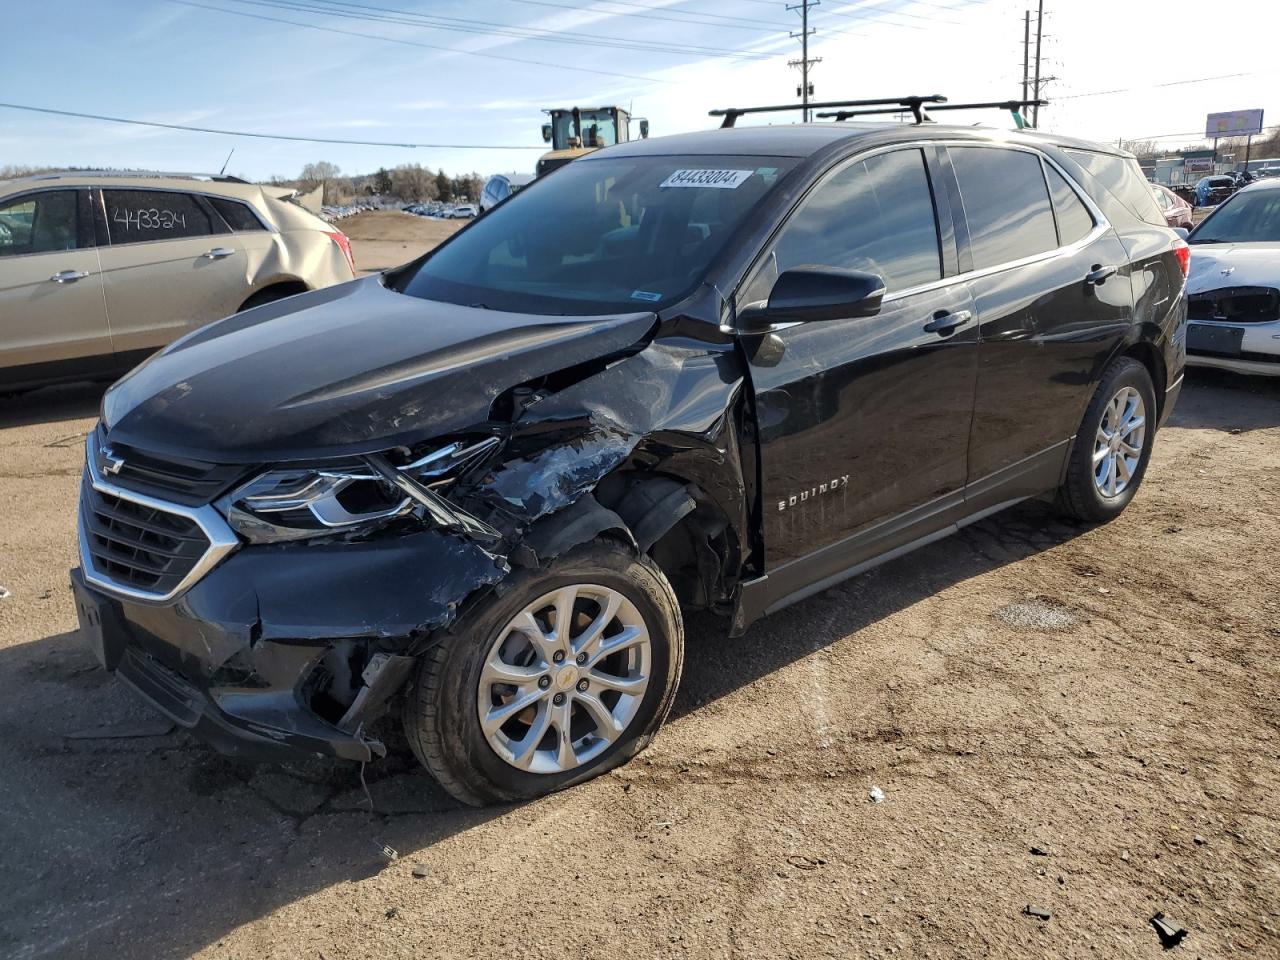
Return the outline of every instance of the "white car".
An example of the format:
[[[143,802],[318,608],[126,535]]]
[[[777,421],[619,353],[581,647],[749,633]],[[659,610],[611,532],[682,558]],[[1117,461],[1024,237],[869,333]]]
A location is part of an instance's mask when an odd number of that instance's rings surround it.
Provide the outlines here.
[[[1249,185],[1224,202],[1188,236],[1192,252],[1188,282],[1189,318],[1187,337],[1187,360],[1190,365],[1214,367],[1243,373],[1280,376],[1280,180],[1265,180]]]
[[[450,214],[450,218],[474,218],[478,213],[476,206],[468,203],[455,206]]]

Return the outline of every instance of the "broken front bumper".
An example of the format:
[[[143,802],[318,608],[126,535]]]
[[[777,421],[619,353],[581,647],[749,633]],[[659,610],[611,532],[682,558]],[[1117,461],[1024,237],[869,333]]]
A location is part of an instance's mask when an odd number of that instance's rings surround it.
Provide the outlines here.
[[[441,532],[426,532],[359,542],[301,543],[240,549],[172,604],[143,603],[111,595],[86,583],[80,569],[71,574],[83,635],[102,663],[160,711],[224,753],[254,759],[282,759],[311,754],[365,762],[384,753],[382,744],[366,735],[367,725],[384,713],[390,700],[402,689],[427,635],[452,620],[463,597],[506,574],[502,564],[481,550]]]

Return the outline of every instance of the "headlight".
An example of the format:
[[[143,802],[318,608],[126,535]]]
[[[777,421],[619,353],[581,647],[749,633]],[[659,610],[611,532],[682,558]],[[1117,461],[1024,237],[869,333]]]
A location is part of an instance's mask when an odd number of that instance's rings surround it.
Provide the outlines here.
[[[476,465],[499,444],[498,438],[491,437],[472,443],[455,441],[413,458],[403,450],[396,453],[411,462],[396,466],[386,456],[376,455],[337,464],[325,464],[267,471],[231,493],[221,504],[231,527],[251,542],[266,543],[371,531],[397,518],[417,513],[438,525],[486,534],[489,529],[450,505],[438,493],[468,468]]]

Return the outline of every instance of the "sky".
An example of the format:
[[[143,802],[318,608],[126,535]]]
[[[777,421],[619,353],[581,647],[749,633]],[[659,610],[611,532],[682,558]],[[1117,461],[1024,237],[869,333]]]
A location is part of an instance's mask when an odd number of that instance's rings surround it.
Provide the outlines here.
[[[415,148],[302,143],[148,128],[0,108],[0,165],[94,166],[216,173],[234,147],[228,172],[254,179],[296,175],[307,161],[328,160],[351,174],[412,162],[453,173],[531,171],[543,147],[540,131],[545,106],[620,104],[649,119],[652,137],[715,126],[707,111],[715,107],[794,102],[800,72],[786,63],[799,57],[799,15],[777,0],[43,0],[7,0],[7,35],[35,42],[7,44],[0,102],[152,121],[272,134],[450,146]],[[1046,0],[1044,58],[1043,129],[1103,141],[1158,139],[1170,149],[1197,141],[1209,111],[1264,108],[1267,123],[1280,124],[1280,72],[1271,29],[1231,29],[1229,43],[1194,44],[1190,33],[1205,11],[1202,0]],[[811,74],[818,100],[942,93],[954,101],[1004,99],[1021,95],[1024,0],[824,0],[810,12],[810,57],[822,58]],[[1007,114],[947,114],[948,122],[1008,124]]]

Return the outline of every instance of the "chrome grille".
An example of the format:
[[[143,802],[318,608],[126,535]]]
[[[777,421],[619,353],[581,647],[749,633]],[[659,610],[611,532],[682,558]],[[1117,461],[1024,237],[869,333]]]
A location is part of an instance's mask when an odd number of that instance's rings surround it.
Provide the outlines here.
[[[88,437],[86,471],[81,491],[79,530],[81,564],[86,581],[106,592],[145,602],[167,602],[182,594],[236,547],[239,541],[221,516],[210,506],[190,507],[161,500],[112,484],[100,472],[96,431]]]
[[[161,595],[172,592],[210,547],[210,542],[193,520],[134,503],[93,488],[86,478],[81,495],[81,519],[95,567],[118,584]]]

